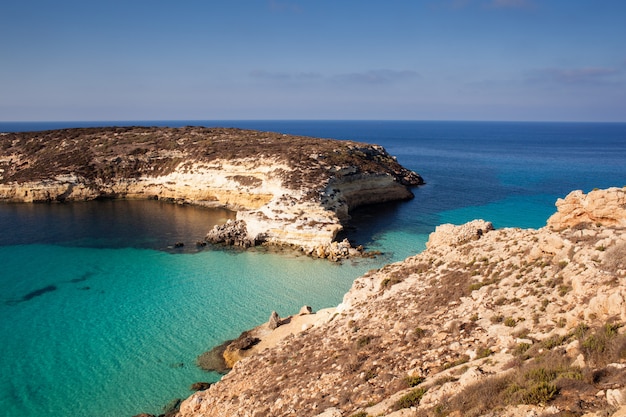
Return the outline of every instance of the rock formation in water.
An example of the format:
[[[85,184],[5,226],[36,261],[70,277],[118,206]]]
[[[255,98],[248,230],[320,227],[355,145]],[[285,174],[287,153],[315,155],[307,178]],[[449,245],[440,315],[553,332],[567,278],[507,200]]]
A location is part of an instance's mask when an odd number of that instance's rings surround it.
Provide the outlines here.
[[[352,209],[360,205],[412,198],[410,187],[424,183],[419,175],[404,168],[380,146],[348,141],[329,140],[237,129],[188,127],[182,128],[113,127],[0,134],[0,202],[42,202],[88,200],[99,198],[158,199],[214,207],[222,207],[237,211],[237,220],[208,235],[211,241],[248,246],[264,242],[293,245],[316,253],[338,255],[330,246]]]
[[[192,395],[182,403],[177,417],[239,416],[244,417],[315,416],[319,417],[412,416],[588,416],[626,416],[626,231],[624,206],[626,187],[588,193],[574,192],[557,204],[559,210],[549,221],[549,226],[537,230],[512,228],[494,230],[490,223],[478,220],[462,226],[443,225],[431,235],[426,251],[358,278],[337,308],[305,316],[306,326],[295,320],[270,330],[264,324],[251,354],[244,354],[225,377],[207,390]]]

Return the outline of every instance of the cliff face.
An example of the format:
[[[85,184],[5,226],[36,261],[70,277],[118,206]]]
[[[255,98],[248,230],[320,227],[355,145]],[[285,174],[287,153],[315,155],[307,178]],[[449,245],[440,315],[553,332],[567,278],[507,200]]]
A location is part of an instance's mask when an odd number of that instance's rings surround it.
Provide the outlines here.
[[[129,198],[158,199],[214,207],[222,207],[238,211],[237,217],[246,232],[245,241],[295,245],[313,250],[317,245],[328,245],[342,228],[341,222],[352,208],[364,204],[412,198],[409,187],[423,183],[419,175],[405,169],[381,147],[355,142],[318,139],[236,129],[212,129],[192,127],[177,129],[132,127],[122,128],[75,129],[40,132],[0,134],[0,202],[42,202],[87,200],[99,198]]]
[[[576,191],[558,204],[559,212],[550,219],[550,226],[536,230],[512,228],[494,230],[489,222],[475,221],[462,226],[443,225],[432,234],[425,252],[359,277],[334,312],[325,313],[280,342],[237,362],[232,371],[210,389],[196,393],[182,403],[178,417],[239,416],[514,416],[621,416],[626,410],[626,335],[622,326],[626,319],[626,233],[623,209],[606,214],[606,204],[593,204],[593,200],[622,201],[626,190],[614,188],[584,195]],[[585,206],[586,216],[574,221],[565,213],[578,211],[573,200]]]

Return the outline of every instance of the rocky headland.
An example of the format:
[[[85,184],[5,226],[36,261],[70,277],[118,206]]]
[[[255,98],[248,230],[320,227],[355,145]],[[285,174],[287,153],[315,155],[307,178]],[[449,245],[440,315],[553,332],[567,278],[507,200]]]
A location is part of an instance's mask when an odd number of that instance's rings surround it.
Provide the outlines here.
[[[426,251],[400,262],[372,271],[357,279],[338,307],[309,315],[309,308],[286,320],[273,315],[268,323],[244,335],[248,342],[227,348],[232,370],[219,382],[181,402],[178,417],[273,416],[361,417],[372,416],[520,416],[626,416],[626,188],[593,191],[587,194],[576,191],[557,202],[558,211],[539,230],[514,228],[494,229],[490,223],[480,219],[461,226],[441,225],[431,234]]]
[[[237,212],[236,220],[213,230],[207,236],[208,241],[248,247],[262,243],[292,246],[319,257],[341,258],[357,251],[334,240],[352,209],[361,205],[413,198],[410,187],[424,183],[419,175],[404,168],[380,146],[350,141],[331,140],[238,129],[190,127],[180,128],[132,127],[111,127],[0,134],[0,202],[53,202],[80,201],[104,198],[155,199],[202,206],[226,208]]]

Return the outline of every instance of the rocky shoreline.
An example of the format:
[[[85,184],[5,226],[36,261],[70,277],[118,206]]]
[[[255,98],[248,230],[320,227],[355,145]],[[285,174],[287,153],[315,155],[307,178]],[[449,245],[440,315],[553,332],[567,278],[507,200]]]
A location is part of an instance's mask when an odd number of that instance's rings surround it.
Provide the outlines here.
[[[419,175],[403,167],[380,146],[356,142],[313,138],[237,129],[191,127],[179,128],[113,127],[0,134],[0,202],[56,202],[81,201],[102,198],[156,199],[178,203],[225,208],[237,212],[236,221],[215,229],[208,234],[208,241],[246,247],[262,244],[293,247],[314,256],[333,259],[357,255],[360,251],[335,240],[351,210],[362,205],[414,198],[410,188],[425,183]]]
[[[219,382],[181,402],[177,417],[241,416],[392,417],[425,416],[553,416],[618,417],[626,414],[626,187],[592,191],[588,194],[577,191],[556,202],[558,210],[541,230],[510,228],[494,230],[491,223],[479,220],[460,226],[442,225],[432,233],[425,252],[358,277],[340,305],[323,313],[297,315],[277,328],[279,317],[243,335],[230,350],[236,357],[231,371]],[[295,318],[312,320],[302,325]]]

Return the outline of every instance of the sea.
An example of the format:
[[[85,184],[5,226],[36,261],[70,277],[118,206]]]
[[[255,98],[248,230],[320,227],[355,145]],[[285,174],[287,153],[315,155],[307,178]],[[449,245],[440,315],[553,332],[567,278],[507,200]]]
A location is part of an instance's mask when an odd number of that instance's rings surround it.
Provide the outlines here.
[[[310,258],[297,253],[196,246],[210,228],[235,216],[233,212],[151,201],[99,201],[62,204],[0,204],[0,414],[13,417],[121,417],[143,413],[160,414],[174,399],[189,397],[192,382],[217,382],[222,375],[197,368],[196,357],[247,329],[267,321],[273,310],[283,317],[297,312],[305,304],[317,310],[338,305],[356,277],[370,270],[421,252],[434,227],[443,223],[461,224],[478,218],[490,221],[497,227],[539,228],[555,210],[555,201],[573,191],[626,186],[626,123],[379,121],[228,121],[0,122],[0,132],[98,126],[186,126],[191,125],[233,127],[380,144],[404,166],[422,175],[427,184],[413,189],[414,200],[355,209],[344,233],[352,242],[382,254],[373,259],[357,259],[338,263]]]

